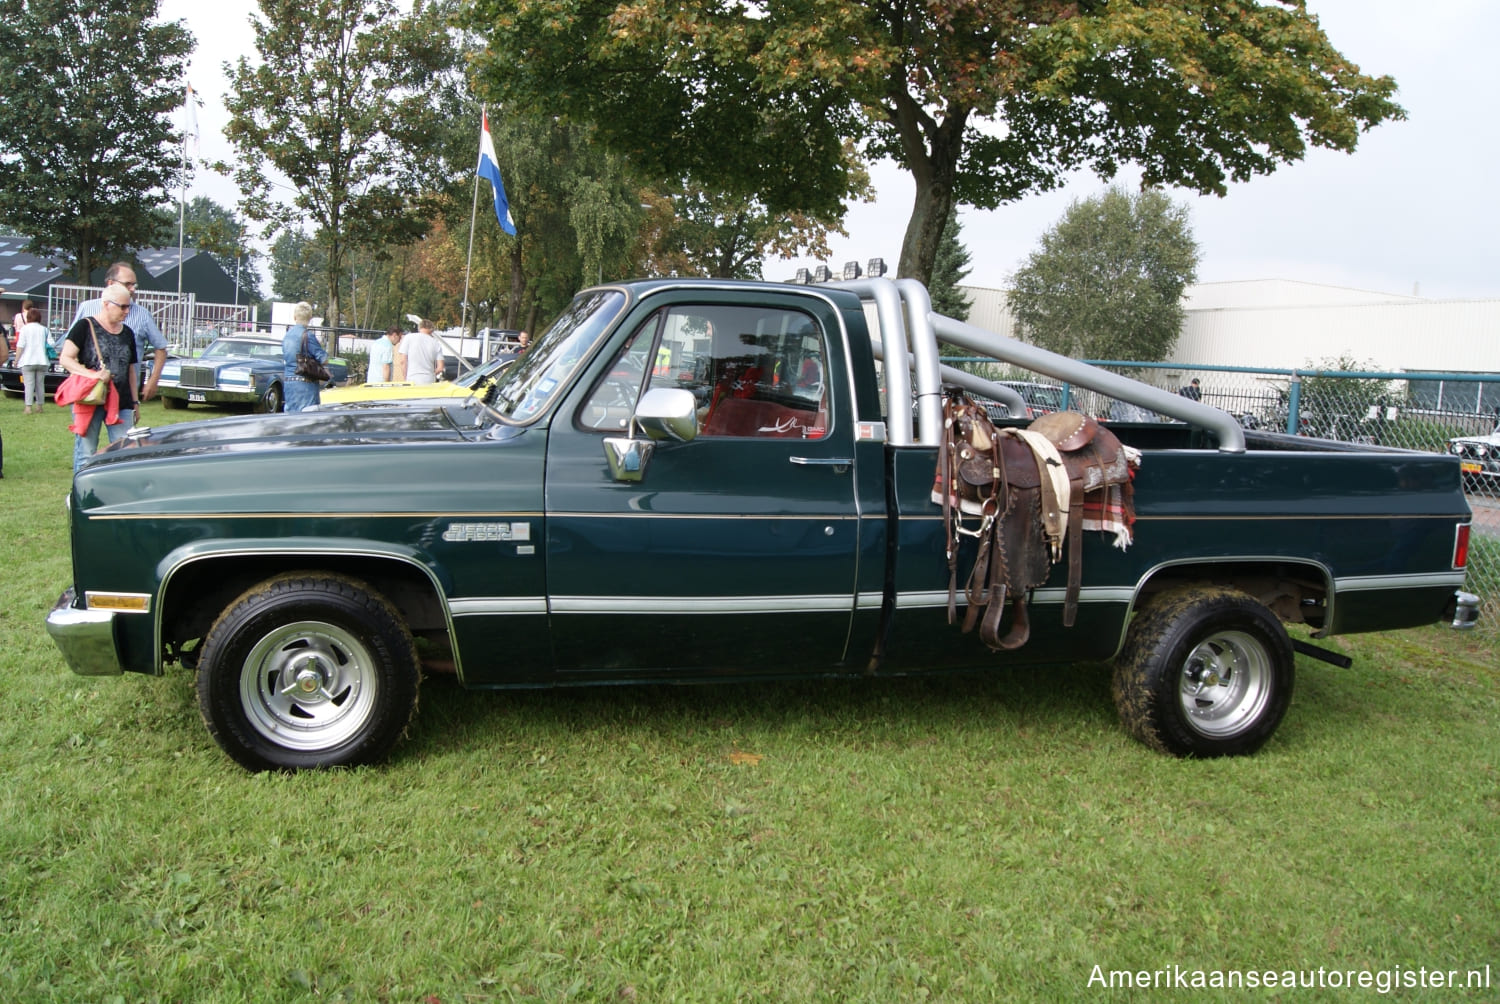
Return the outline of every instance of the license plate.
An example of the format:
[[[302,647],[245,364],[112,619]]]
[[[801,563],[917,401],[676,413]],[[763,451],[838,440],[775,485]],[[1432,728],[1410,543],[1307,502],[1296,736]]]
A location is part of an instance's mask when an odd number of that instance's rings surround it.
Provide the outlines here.
[[[206,399],[204,394],[200,392],[190,392],[187,396],[187,401],[192,402],[205,403]]]
[[[1461,462],[1461,470],[1465,473],[1480,473],[1482,469],[1479,463],[1465,461],[1467,462]]]

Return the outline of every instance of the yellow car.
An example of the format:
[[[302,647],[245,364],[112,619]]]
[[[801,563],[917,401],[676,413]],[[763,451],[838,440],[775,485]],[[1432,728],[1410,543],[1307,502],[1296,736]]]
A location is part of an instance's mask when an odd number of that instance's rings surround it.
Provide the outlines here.
[[[384,382],[348,385],[323,390],[320,396],[320,405],[330,405],[362,402],[401,401],[435,398],[464,398],[487,391],[493,384],[494,379],[514,360],[515,356],[502,356],[480,365],[451,381],[442,380],[429,384],[416,384],[409,382]]]

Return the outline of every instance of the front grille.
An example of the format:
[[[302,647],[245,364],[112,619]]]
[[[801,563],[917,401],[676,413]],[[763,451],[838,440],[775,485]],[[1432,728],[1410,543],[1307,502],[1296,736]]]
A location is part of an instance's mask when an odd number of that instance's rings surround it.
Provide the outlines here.
[[[182,366],[180,373],[180,386],[185,388],[204,389],[215,389],[217,385],[217,371],[214,367],[192,366]]]

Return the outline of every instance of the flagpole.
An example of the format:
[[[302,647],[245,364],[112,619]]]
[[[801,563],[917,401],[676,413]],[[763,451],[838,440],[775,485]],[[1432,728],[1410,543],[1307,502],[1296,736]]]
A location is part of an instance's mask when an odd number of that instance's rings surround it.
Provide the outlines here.
[[[179,337],[188,338],[191,333],[187,330],[191,325],[191,320],[182,308],[185,216],[185,203],[186,193],[189,182],[187,145],[190,129],[184,129],[182,145],[182,185],[179,202],[179,251],[178,270],[177,311],[182,318],[183,331],[179,332]],[[185,93],[185,107],[191,127],[191,132],[196,133],[197,128],[196,117],[192,105],[194,94],[191,83],[187,81]]]
[[[469,305],[470,273],[475,228],[477,219],[477,202],[480,179],[477,168],[482,155],[482,151],[476,158],[473,199],[471,209],[471,219],[465,270],[465,280],[462,307],[461,330],[467,331],[467,317]],[[482,105],[482,122],[487,108]]]

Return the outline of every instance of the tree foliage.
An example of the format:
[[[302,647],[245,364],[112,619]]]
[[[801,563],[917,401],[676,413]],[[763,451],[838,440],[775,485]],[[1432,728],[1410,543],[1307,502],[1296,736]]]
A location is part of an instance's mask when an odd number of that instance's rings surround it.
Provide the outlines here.
[[[259,0],[259,15],[252,17],[257,64],[243,57],[228,70],[232,86],[225,103],[232,117],[226,131],[238,154],[234,177],[246,195],[243,210],[273,233],[293,224],[310,223],[326,254],[324,283],[330,324],[340,317],[340,285],[350,249],[372,249],[409,242],[426,229],[425,207],[412,194],[431,190],[441,165],[420,154],[433,146],[442,117],[434,106],[436,82],[453,67],[454,54],[442,6],[417,3],[408,17],[390,0]]]
[[[311,291],[327,278],[327,261],[324,246],[310,237],[300,228],[283,228],[271,245],[270,264],[273,298],[285,302],[303,301],[314,295]]]
[[[967,0],[785,0],[771,5],[715,0],[688,5],[672,0],[473,0],[468,16],[490,45],[475,65],[480,86],[495,99],[588,119],[606,140],[656,177],[690,177],[705,188],[763,201],[772,212],[802,210],[837,219],[856,159],[844,142],[858,143],[861,157],[891,157],[914,175],[916,194],[899,264],[899,274],[929,279],[945,220],[954,203],[990,208],[1060,184],[1069,172],[1086,166],[1108,179],[1125,163],[1140,164],[1146,183],[1223,194],[1228,180],[1242,180],[1304,157],[1308,144],[1352,151],[1361,132],[1405,113],[1393,102],[1394,80],[1365,75],[1334,48],[1302,0]]]
[[[1195,279],[1199,251],[1192,235],[1188,210],[1154,189],[1132,194],[1115,187],[1098,197],[1074,202],[1060,222],[1041,237],[1040,246],[1015,275],[1007,301],[1025,338],[1042,347],[1077,358],[1159,361],[1165,359],[1177,340],[1184,318],[1182,293]]]
[[[186,243],[209,255],[239,287],[241,302],[251,303],[262,299],[257,272],[253,264],[259,255],[246,240],[247,223],[231,210],[206,197],[196,196],[187,202],[183,212],[183,230]]]
[[[959,238],[961,227],[955,209],[950,209],[937,252],[928,289],[933,309],[936,313],[959,320],[966,320],[970,307],[967,296],[959,286],[969,273],[970,254]]]
[[[7,138],[0,152],[0,220],[30,239],[27,250],[46,257],[61,249],[71,257],[74,275],[82,280],[108,261],[159,243],[163,236],[152,208],[166,200],[180,173],[179,134],[172,118],[183,102],[182,75],[194,38],[180,22],[156,23],[159,0],[0,0],[0,134]]]

